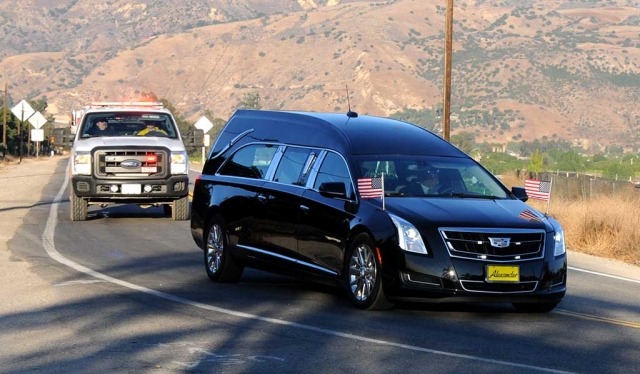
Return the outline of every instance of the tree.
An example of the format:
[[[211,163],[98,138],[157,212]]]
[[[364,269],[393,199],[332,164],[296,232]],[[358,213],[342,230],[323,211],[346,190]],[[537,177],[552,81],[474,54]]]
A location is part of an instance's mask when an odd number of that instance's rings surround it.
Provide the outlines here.
[[[544,154],[540,153],[539,149],[536,149],[534,153],[531,156],[530,162],[528,168],[530,171],[537,172],[542,172],[543,170],[544,158]]]
[[[450,143],[454,145],[459,149],[469,155],[476,146],[475,137],[473,133],[469,132],[461,132],[451,136]]]
[[[247,93],[249,94],[245,94],[243,99],[239,104],[238,108],[253,109],[258,110],[262,108],[260,101],[261,100],[260,95],[259,93]]]

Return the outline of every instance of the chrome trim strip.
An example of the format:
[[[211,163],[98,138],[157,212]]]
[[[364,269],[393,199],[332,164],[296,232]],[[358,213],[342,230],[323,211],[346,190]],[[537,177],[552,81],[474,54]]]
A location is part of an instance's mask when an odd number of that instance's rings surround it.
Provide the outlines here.
[[[338,273],[334,271],[327,269],[323,268],[319,266],[302,261],[298,260],[297,263],[305,266],[313,268],[319,270],[329,273],[333,275],[337,275]]]
[[[500,263],[521,262],[539,260],[545,258],[546,242],[546,231],[539,229],[522,229],[500,228],[486,228],[443,227],[439,227],[438,229],[448,253],[450,257],[454,258],[495,263]],[[490,258],[483,259],[456,255],[451,253],[448,243],[449,240],[453,241],[458,239],[450,239],[445,235],[445,231],[451,231],[475,233],[521,234],[542,234],[540,255],[536,257],[521,259],[505,260]],[[531,254],[514,254],[513,257],[518,256],[527,256]],[[484,254],[475,254],[479,256]],[[488,257],[493,255],[485,255]]]
[[[422,281],[412,280],[410,274],[407,273],[406,276],[408,281],[415,283],[424,284],[432,286],[436,286],[441,287],[442,285],[438,283],[424,282]]]
[[[337,275],[338,273],[334,271],[323,268],[313,264],[298,260],[282,255],[267,251],[253,247],[238,244],[235,246],[245,249],[256,252],[275,257],[288,261],[299,264],[329,273],[333,275]]]
[[[536,288],[537,290],[538,281],[517,282],[509,283],[502,283],[505,284],[529,284],[534,283],[534,288],[530,291],[483,291],[469,290],[464,287],[464,282],[473,283],[487,283],[483,281],[478,281],[460,280],[460,284],[464,291],[474,293],[497,294],[529,293],[535,292]]]

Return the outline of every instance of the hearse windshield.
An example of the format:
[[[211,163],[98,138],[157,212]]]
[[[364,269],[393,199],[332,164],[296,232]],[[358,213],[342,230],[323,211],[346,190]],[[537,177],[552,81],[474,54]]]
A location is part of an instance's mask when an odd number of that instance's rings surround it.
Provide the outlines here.
[[[170,115],[163,113],[127,112],[117,111],[119,112],[110,112],[90,113],[85,116],[84,122],[80,133],[82,138],[97,137],[102,137],[106,136],[111,137],[133,136],[156,137],[177,138],[178,134],[174,123]]]
[[[359,178],[380,178],[384,175],[384,186],[385,196],[413,197],[417,196],[428,197],[447,197],[503,199],[509,196],[508,192],[486,171],[472,160],[463,158],[450,158],[414,155],[363,155],[355,158],[359,168]]]

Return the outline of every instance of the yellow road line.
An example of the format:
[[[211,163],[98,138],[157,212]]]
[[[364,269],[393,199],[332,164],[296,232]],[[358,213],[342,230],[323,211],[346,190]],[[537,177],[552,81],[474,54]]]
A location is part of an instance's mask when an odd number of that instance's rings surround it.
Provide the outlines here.
[[[594,321],[600,322],[622,326],[635,328],[640,329],[640,323],[625,321],[603,317],[600,317],[581,313],[569,311],[567,310],[557,309],[553,312],[565,315],[584,319]]]

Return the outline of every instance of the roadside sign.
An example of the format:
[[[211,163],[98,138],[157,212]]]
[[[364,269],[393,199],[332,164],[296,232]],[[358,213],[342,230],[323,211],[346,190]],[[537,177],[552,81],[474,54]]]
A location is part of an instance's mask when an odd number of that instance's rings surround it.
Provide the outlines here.
[[[209,147],[210,145],[210,136],[209,134],[205,134],[204,137],[204,145],[205,147]]]
[[[22,121],[32,116],[35,112],[35,111],[30,105],[30,104],[23,99],[22,101],[21,101],[11,109],[11,111],[16,117]]]
[[[208,132],[213,128],[213,124],[204,116],[203,116],[195,123],[194,127],[201,130],[206,134]]]
[[[31,130],[31,140],[35,142],[45,141],[44,140],[44,130],[40,129],[33,129],[35,130]]]
[[[47,121],[45,117],[39,112],[35,112],[35,114],[27,120],[33,125],[34,129],[41,129],[43,125],[47,123]]]

